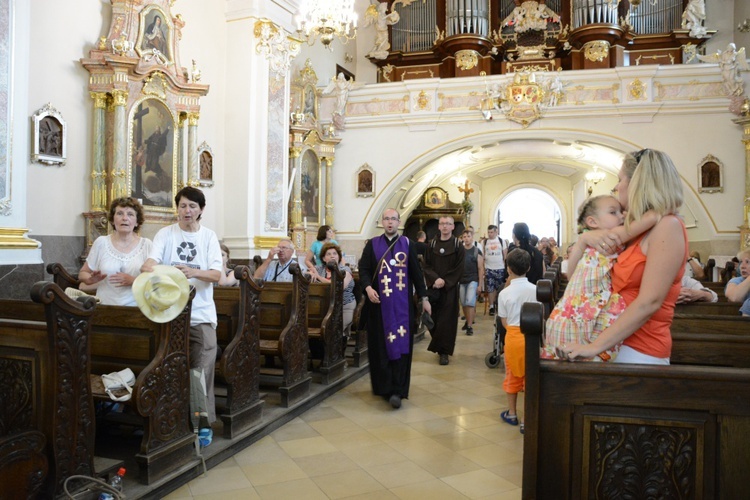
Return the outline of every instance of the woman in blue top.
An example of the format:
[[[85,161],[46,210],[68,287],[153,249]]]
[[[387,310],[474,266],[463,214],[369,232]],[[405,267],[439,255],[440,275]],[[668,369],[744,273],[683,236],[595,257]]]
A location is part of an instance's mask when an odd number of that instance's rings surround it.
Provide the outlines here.
[[[320,253],[324,245],[328,243],[338,244],[336,240],[334,240],[335,234],[333,228],[329,225],[322,225],[318,230],[316,241],[311,245],[305,256],[305,264],[310,271],[311,277],[315,279],[319,278],[319,275],[316,270],[316,267],[324,263],[320,257]]]

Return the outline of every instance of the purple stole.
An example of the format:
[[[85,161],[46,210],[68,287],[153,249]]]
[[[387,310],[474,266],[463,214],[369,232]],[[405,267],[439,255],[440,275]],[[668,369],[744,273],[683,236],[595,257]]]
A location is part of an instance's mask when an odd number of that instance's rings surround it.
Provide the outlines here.
[[[376,274],[378,285],[382,319],[384,330],[386,348],[389,360],[398,360],[401,356],[410,352],[410,326],[409,315],[412,293],[411,287],[408,282],[408,270],[409,240],[405,237],[399,237],[391,249],[385,235],[372,240],[373,244],[373,250],[379,266]]]

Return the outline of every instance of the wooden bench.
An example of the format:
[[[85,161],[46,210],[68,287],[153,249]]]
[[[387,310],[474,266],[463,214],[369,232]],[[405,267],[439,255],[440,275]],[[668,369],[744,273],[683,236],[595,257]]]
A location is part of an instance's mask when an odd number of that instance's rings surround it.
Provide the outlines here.
[[[168,323],[153,323],[134,307],[99,305],[92,319],[91,342],[91,374],[99,375],[130,368],[137,376],[128,407],[142,419],[144,430],[139,452],[135,457],[139,467],[139,480],[148,485],[176,472],[181,467],[196,459],[194,452],[195,437],[190,425],[189,331],[191,306],[195,291],[191,288],[190,300],[180,315]],[[60,286],[77,286],[79,282],[59,264],[49,264],[47,270]]]
[[[353,346],[351,353],[352,361],[352,366],[357,367],[362,367],[369,364],[367,338],[367,331],[359,329],[360,320],[365,302],[364,294],[360,294],[353,316],[351,331]]]
[[[276,386],[280,392],[282,407],[288,407],[294,405],[307,396],[310,390],[311,376],[307,368],[309,345],[307,326],[307,312],[309,281],[302,273],[298,265],[292,263],[288,270],[294,277],[293,283],[269,282],[262,282],[260,297],[260,353],[265,358],[261,371],[261,383]],[[277,368],[276,359],[282,365]]]
[[[95,309],[95,299],[88,298],[78,302],[67,297],[59,287],[50,282],[39,282],[32,287],[31,296],[34,302],[5,300],[0,301],[0,347],[0,474],[0,496],[23,498],[39,495],[48,498],[62,494],[64,481],[72,475],[95,476],[94,459],[95,420],[93,402],[89,384],[91,319]],[[11,319],[20,308],[33,314],[34,321]]]
[[[719,315],[709,315],[687,314],[678,313],[674,315],[671,330],[673,332],[704,333],[733,333],[750,335],[750,317]]]
[[[675,313],[683,315],[710,315],[741,316],[739,311],[741,304],[728,302],[706,302],[701,301],[684,304],[677,304],[675,308]]]
[[[664,498],[747,498],[747,465],[750,461],[750,377],[750,369],[701,366],[658,366],[540,360],[537,346],[544,331],[543,307],[536,303],[525,303],[521,313],[521,328],[526,337],[525,434],[523,460],[523,498],[551,498],[558,499],[643,497],[647,491]]]
[[[321,375],[321,383],[327,385],[343,377],[346,364],[344,356],[343,315],[343,284],[346,273],[339,270],[335,264],[330,264],[331,280],[330,284],[322,283],[310,284],[308,295],[307,327],[311,353],[321,353],[321,360],[318,369]]]
[[[217,311],[217,341],[222,351],[221,359],[217,364],[217,382],[226,383],[226,404],[221,408],[216,409],[224,424],[224,438],[231,439],[242,434],[262,421],[263,402],[260,396],[260,372],[259,315],[261,287],[253,280],[251,270],[246,266],[237,266],[233,272],[240,283],[240,287],[216,287],[213,292]]]

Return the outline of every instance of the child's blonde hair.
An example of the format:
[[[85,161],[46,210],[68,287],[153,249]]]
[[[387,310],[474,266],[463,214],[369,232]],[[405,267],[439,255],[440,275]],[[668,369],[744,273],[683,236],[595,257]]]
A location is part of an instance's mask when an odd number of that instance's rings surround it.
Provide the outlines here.
[[[629,178],[628,191],[628,207],[625,225],[629,228],[629,223],[640,219],[647,210],[653,210],[660,216],[671,214],[676,214],[683,203],[683,189],[679,174],[671,159],[666,153],[651,149],[645,149],[626,155],[623,161],[623,173]]]
[[[595,216],[599,207],[598,206],[598,202],[606,198],[611,198],[619,202],[614,196],[606,194],[604,195],[598,195],[587,199],[580,207],[577,221],[578,227],[578,234],[582,233],[585,229],[589,229],[585,222],[585,219],[590,216]]]

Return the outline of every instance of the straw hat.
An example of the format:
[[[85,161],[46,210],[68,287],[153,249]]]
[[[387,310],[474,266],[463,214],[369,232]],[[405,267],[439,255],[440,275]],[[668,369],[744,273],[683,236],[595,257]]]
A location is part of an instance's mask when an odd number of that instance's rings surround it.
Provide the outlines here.
[[[173,266],[158,265],[153,267],[153,271],[140,274],[133,283],[132,290],[136,303],[145,316],[156,323],[165,323],[171,321],[181,313],[189,300],[189,283],[183,272]]]

